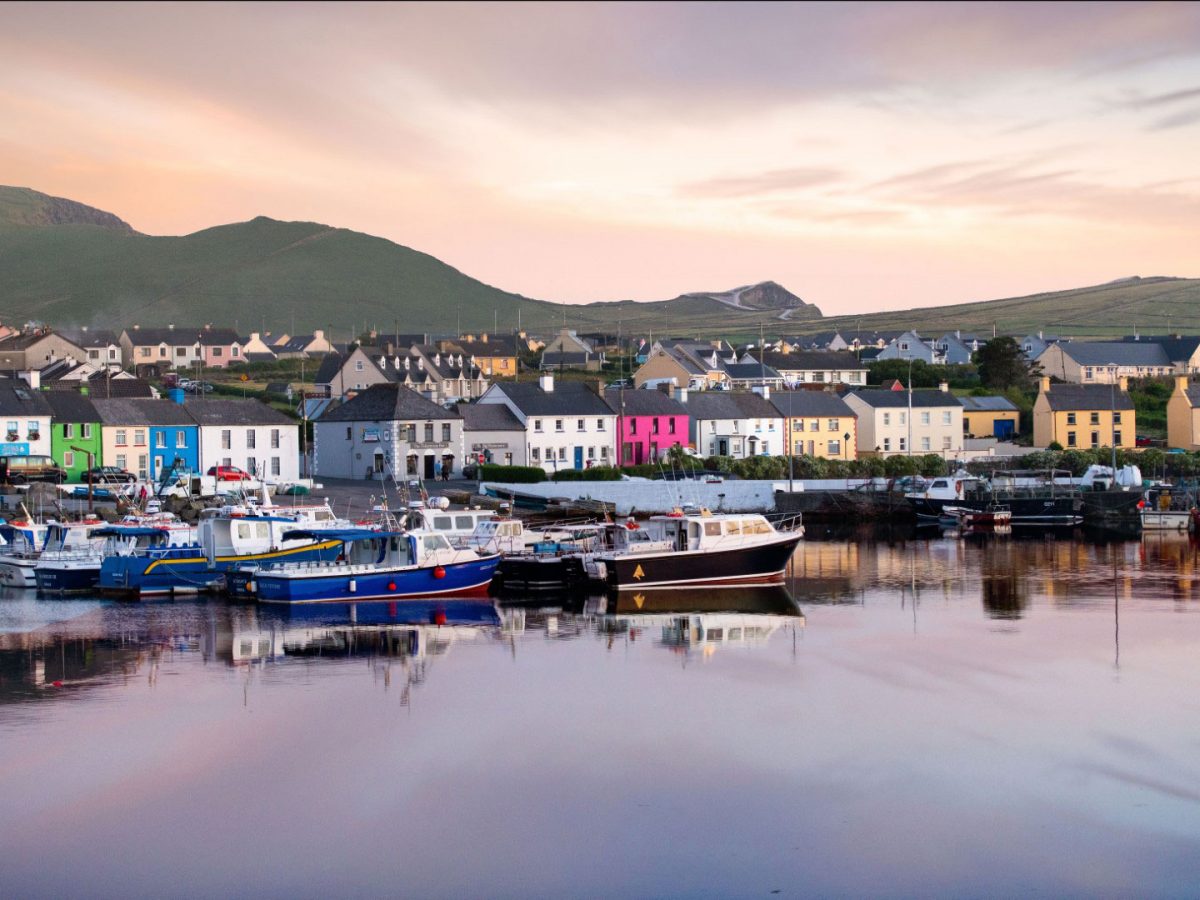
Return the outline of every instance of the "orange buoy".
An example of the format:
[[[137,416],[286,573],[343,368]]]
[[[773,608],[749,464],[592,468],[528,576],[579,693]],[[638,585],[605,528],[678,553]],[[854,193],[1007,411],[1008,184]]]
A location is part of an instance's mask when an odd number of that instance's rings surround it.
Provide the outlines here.
[[[387,586],[390,591],[394,591],[396,590],[396,586],[395,582],[389,582]]]

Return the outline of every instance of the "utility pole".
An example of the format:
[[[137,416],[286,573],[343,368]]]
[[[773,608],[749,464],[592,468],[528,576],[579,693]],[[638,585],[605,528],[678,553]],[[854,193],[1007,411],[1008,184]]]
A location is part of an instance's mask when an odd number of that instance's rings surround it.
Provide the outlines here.
[[[94,452],[72,445],[71,450],[82,453],[87,457],[88,495],[88,514],[94,513],[93,467],[94,469]]]
[[[912,385],[912,372],[913,358],[910,357],[909,362],[908,385],[908,402],[907,425],[907,446],[908,456],[912,457],[912,417],[913,407],[912,402],[913,398]]]

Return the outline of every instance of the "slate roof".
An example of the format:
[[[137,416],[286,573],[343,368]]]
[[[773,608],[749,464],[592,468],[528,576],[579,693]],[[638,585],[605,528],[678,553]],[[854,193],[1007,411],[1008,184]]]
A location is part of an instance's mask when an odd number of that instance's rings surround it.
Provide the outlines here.
[[[1113,341],[1115,342],[1073,342],[1059,345],[1063,353],[1082,365],[1089,366],[1146,366],[1165,367],[1171,365],[1171,360],[1161,344],[1154,343]]]
[[[200,426],[225,425],[293,425],[295,421],[281,412],[257,400],[215,399],[187,400],[184,407]]]
[[[98,413],[90,398],[74,391],[46,391],[41,395],[51,408],[53,417],[57,423],[72,423],[95,422],[101,421]]]
[[[768,400],[753,392],[702,391],[690,394],[685,406],[690,416],[696,419],[782,418],[779,410]]]
[[[607,416],[615,415],[603,398],[587,384],[580,382],[556,381],[552,392],[544,392],[539,384],[531,382],[505,383],[492,387],[502,391],[525,416],[566,416],[575,415]]]
[[[89,393],[92,399],[105,398],[153,398],[154,394],[152,387],[148,381],[140,378],[110,378],[101,372],[90,377],[87,382]],[[68,382],[59,381],[54,383],[55,388],[61,386],[75,391],[75,382]]]
[[[551,369],[557,367],[584,367],[590,360],[593,355],[585,352],[557,351],[543,351],[540,365],[541,369]]]
[[[783,377],[775,369],[768,365],[764,365],[758,362],[748,363],[726,364],[723,369],[730,379],[741,381],[765,380],[778,380]]]
[[[199,333],[199,338],[202,345],[209,346],[223,346],[243,343],[234,329],[228,328],[214,328],[203,328]]]
[[[165,399],[99,399],[92,402],[102,424],[111,425],[180,426],[194,426],[196,423],[186,407]]]
[[[110,330],[100,329],[88,329],[87,331],[79,330],[68,331],[64,330],[59,333],[83,349],[107,347],[111,345],[119,345],[119,336]]]
[[[314,379],[314,384],[332,384],[345,361],[345,357],[337,353],[327,353],[321,359],[319,367]]]
[[[1051,385],[1050,390],[1045,393],[1050,409],[1055,411],[1096,410],[1134,410],[1134,404],[1127,393],[1118,389],[1114,391],[1112,385],[1084,385],[1060,383]]]
[[[958,398],[967,412],[1015,412],[1019,409],[1007,398],[1000,396],[984,396],[978,397],[967,396]]]
[[[129,328],[125,331],[134,346],[140,346],[164,344],[175,346],[191,345],[199,342],[201,329],[197,327],[178,326],[172,329],[164,327],[149,327]]]
[[[785,417],[857,417],[852,409],[836,394],[825,391],[804,391],[771,392],[770,402]]]
[[[488,341],[450,341],[445,343],[460,348],[467,356],[488,357],[513,356],[517,355],[515,338],[508,336],[489,336]]]
[[[0,350],[6,351],[27,349],[39,342],[55,334],[55,332],[40,332],[23,332],[3,338],[0,342]],[[71,341],[71,338],[61,333],[57,333],[60,338]]]
[[[430,401],[411,389],[395,383],[373,385],[339,406],[323,414],[320,421],[404,421],[461,418],[458,414]]]
[[[906,389],[901,391],[885,390],[857,390],[849,393],[873,408],[907,408],[909,404],[909,393]],[[911,405],[915,408],[962,407],[958,397],[948,392],[925,389],[912,391]]]
[[[30,389],[25,382],[14,379],[2,379],[0,383],[0,417],[45,416],[52,416],[53,412],[41,392]]]
[[[1189,385],[1185,392],[1186,395],[1192,407],[1200,407],[1200,385]]]
[[[765,355],[766,364],[780,372],[793,371],[862,370],[867,368],[854,353],[845,351],[797,351],[790,353],[768,352]],[[755,354],[754,359],[760,358]]]
[[[613,411],[619,415],[634,416],[685,416],[689,413],[682,403],[659,390],[647,389],[610,389],[605,391],[605,400]],[[621,405],[623,401],[624,406],[623,413]]]
[[[502,404],[477,404],[459,403],[456,408],[464,423],[464,431],[516,431],[523,432],[525,429],[521,422],[507,406]]]

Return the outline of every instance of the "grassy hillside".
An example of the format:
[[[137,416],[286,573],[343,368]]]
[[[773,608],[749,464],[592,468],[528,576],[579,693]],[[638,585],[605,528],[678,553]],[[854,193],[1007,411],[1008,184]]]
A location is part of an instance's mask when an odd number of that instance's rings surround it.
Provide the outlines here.
[[[1132,334],[1135,328],[1144,334],[1172,331],[1200,332],[1200,279],[1151,277],[1125,279],[1116,282],[1065,291],[1044,293],[1014,298],[856,316],[831,317],[821,321],[821,329],[889,329],[914,328],[923,334],[940,334],[952,329],[990,334],[994,326],[999,333],[1023,334],[1040,330],[1066,336],[1106,336]]]

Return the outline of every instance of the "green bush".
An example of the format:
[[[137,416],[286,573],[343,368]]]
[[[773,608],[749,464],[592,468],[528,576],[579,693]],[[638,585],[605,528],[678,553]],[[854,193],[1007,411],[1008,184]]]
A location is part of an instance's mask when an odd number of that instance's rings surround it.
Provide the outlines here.
[[[558,471],[552,476],[552,480],[556,482],[581,481],[618,481],[621,477],[621,469],[606,467],[594,467],[590,469],[566,469]]]
[[[495,464],[484,464],[479,467],[479,480],[501,483],[537,483],[547,480],[546,472],[541,468],[533,466],[507,466]]]

